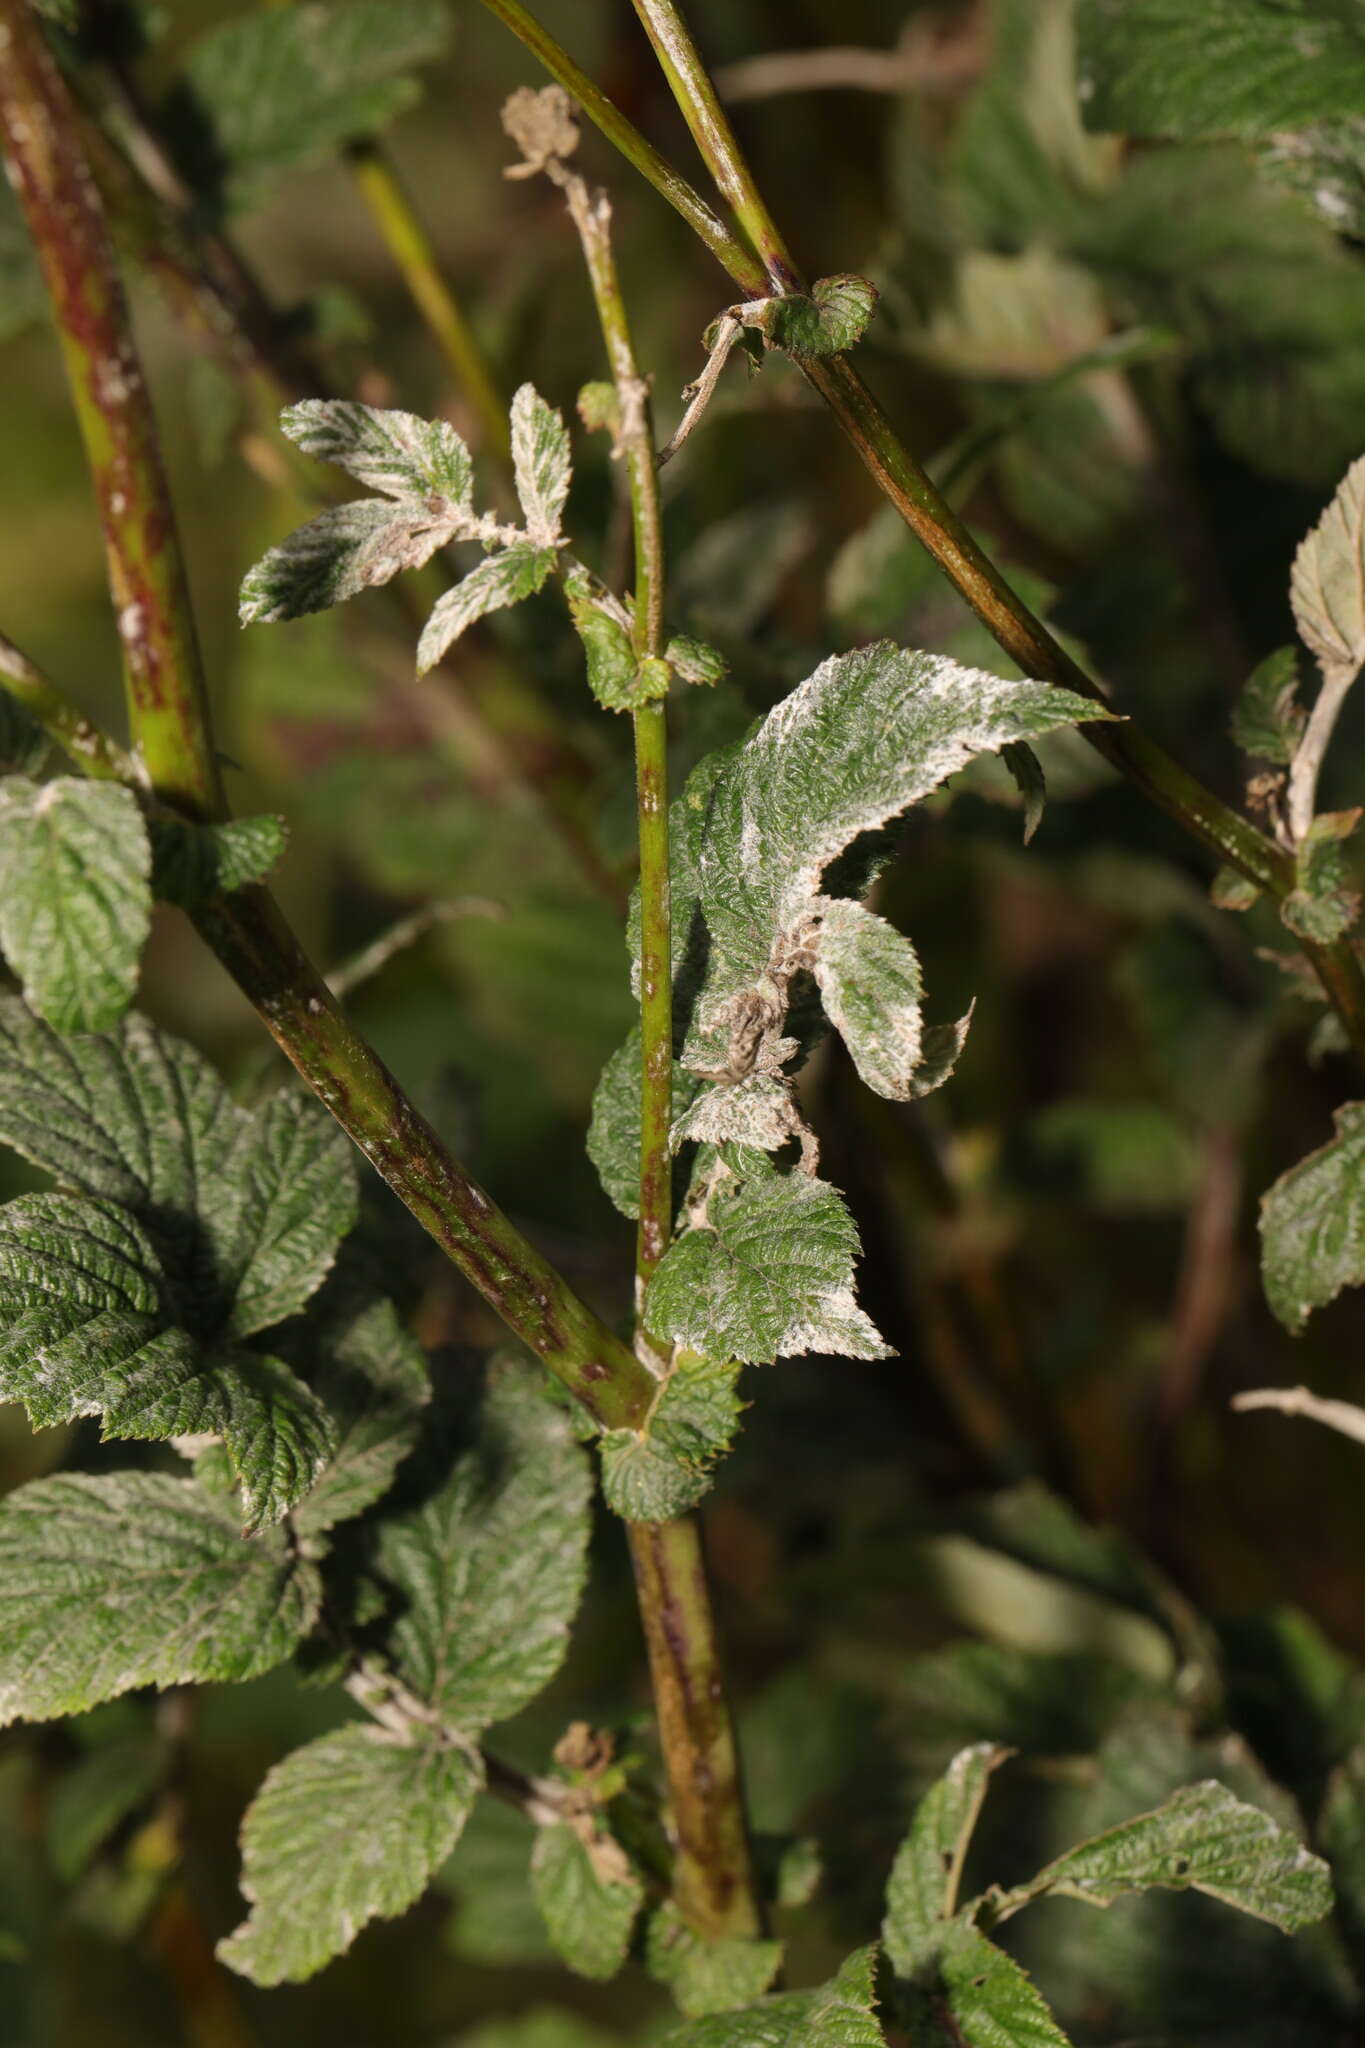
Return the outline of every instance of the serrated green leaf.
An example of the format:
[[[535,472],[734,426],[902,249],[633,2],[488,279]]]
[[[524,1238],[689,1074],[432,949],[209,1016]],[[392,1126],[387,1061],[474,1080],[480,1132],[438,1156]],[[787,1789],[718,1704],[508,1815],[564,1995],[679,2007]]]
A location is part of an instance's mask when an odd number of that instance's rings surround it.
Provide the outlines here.
[[[1341,841],[1355,831],[1360,819],[1359,809],[1348,813],[1321,813],[1315,817],[1296,851],[1296,887],[1280,904],[1281,921],[1297,936],[1321,944],[1331,944],[1351,930],[1359,920],[1362,897],[1352,885],[1353,878]]]
[[[777,1941],[739,1938],[705,1939],[690,1928],[671,1901],[658,1908],[649,1921],[646,1938],[646,1961],[650,1974],[669,1989],[681,2010],[691,2018],[730,2013],[762,1995],[781,1968],[783,1945]],[[690,2042],[693,2030],[685,2030],[681,2038]],[[725,2039],[723,2033],[709,2038]]]
[[[615,1842],[608,1840],[589,1846],[574,1824],[564,1821],[538,1829],[531,1865],[532,1889],[555,1949],[566,1964],[580,1976],[603,1981],[614,1977],[625,1962],[635,1921],[643,1898],[643,1887]]]
[[[1365,460],[1364,456],[1351,466],[1318,524],[1308,534],[1296,552],[1291,575],[1291,598],[1300,636],[1318,660],[1326,678],[1337,671],[1353,676],[1365,659]],[[1365,38],[1362,34],[1362,84],[1365,80]]]
[[[163,814],[147,820],[152,850],[152,892],[158,898],[190,910],[217,895],[231,893],[264,878],[282,857],[288,835],[284,819],[276,815],[263,815],[204,826]]]
[[[401,1323],[391,1303],[380,1298],[344,1296],[335,1306],[324,1297],[300,1334],[299,1343],[311,1361],[313,1386],[333,1424],[336,1440],[332,1456],[294,1512],[294,1526],[301,1535],[316,1535],[358,1514],[385,1494],[401,1461],[414,1448],[431,1388],[422,1349]]]
[[[468,448],[453,426],[444,420],[428,421],[403,410],[375,408],[358,402],[339,400],[305,400],[289,407],[281,414],[280,427],[306,454],[341,467],[360,482],[396,501],[439,499],[451,507],[469,507],[472,491],[472,466]]]
[[[764,316],[757,323],[773,344],[797,354],[820,356],[842,353],[856,345],[871,319],[880,294],[868,279],[852,274],[838,274],[815,281],[809,299],[797,294],[764,301]]]
[[[165,1275],[155,1245],[130,1214],[112,1204],[52,1194],[22,1197],[0,1208],[0,1398],[23,1401],[35,1426],[44,1427],[81,1415],[101,1413],[125,1380],[144,1385],[163,1374],[175,1376],[197,1360],[197,1347],[187,1333],[174,1328]]]
[[[1231,733],[1238,746],[1251,755],[1284,765],[1291,761],[1302,734],[1305,714],[1297,700],[1299,681],[1299,652],[1289,645],[1268,656],[1250,673],[1232,714]]]
[[[817,1989],[776,1995],[744,2010],[717,2013],[666,2035],[663,2048],[884,2048],[885,2036],[875,2016],[874,1969],[876,1949],[866,1947],[849,1958],[829,1983]]]
[[[584,1581],[592,1477],[586,1453],[573,1439],[566,1413],[548,1403],[533,1373],[509,1366],[493,1373],[469,1435],[442,1482],[408,1512],[386,1518],[378,1542],[378,1568],[406,1603],[389,1637],[389,1651],[402,1681],[439,1713],[444,1724],[472,1735],[517,1712],[547,1684],[562,1660]]]
[[[858,1073],[867,1086],[884,1097],[903,1100],[926,1092],[919,1080],[924,1037],[920,1008],[923,985],[918,961],[909,941],[882,919],[848,899],[832,899],[822,913],[814,972],[827,1016],[846,1043]],[[948,1072],[936,1071],[936,1083],[948,1077]]]
[[[436,603],[423,631],[417,653],[418,675],[427,673],[472,623],[494,611],[515,605],[541,589],[555,564],[555,550],[520,541],[486,558]]]
[[[189,52],[181,100],[170,103],[172,128],[186,135],[192,162],[206,157],[214,182],[225,182],[234,204],[250,203],[270,183],[286,172],[321,160],[349,140],[374,134],[415,101],[419,91],[410,69],[442,52],[449,34],[448,14],[439,0],[340,0],[340,4],[253,10],[238,15],[203,36]]]
[[[150,849],[141,812],[133,792],[113,783],[62,777],[41,786],[17,775],[0,781],[0,944],[32,1007],[61,1031],[97,1031],[115,1023],[134,998],[141,954],[150,926]]]
[[[825,872],[857,839],[885,825],[979,754],[1097,715],[1097,707],[1070,693],[1032,682],[1011,683],[938,657],[881,644],[830,660],[770,713],[738,750],[690,781],[673,814],[696,812],[695,888],[689,891],[684,859],[674,877],[675,918],[685,928],[698,901],[712,943],[705,981],[681,1058],[693,1071],[741,1076],[772,1062],[764,1057],[783,1026],[788,985],[798,968],[818,968],[822,923],[832,899],[820,892]]]
[[[3,662],[0,658],[0,778],[15,775],[28,777],[39,774],[47,759],[51,746],[44,730],[26,709],[4,686]],[[0,657],[5,651],[0,643]]]
[[[554,549],[561,538],[560,522],[571,479],[570,439],[561,414],[546,403],[529,383],[523,383],[514,396],[510,413],[511,443],[516,488],[530,541],[538,548]]]
[[[610,710],[630,710],[643,700],[638,685],[638,660],[630,634],[605,592],[586,571],[576,566],[565,575],[564,586],[573,624],[584,649],[588,683],[596,700]]]
[[[944,2040],[956,2039],[970,2048],[1071,2048],[1067,2036],[1061,2031],[1039,1992],[1021,1966],[969,1925],[957,1928],[946,1942],[940,1964],[941,1990],[956,2032]]]
[[[218,1945],[218,1954],[230,1967],[262,1986],[302,1981],[350,1947],[358,1931],[373,1919],[395,1917],[413,1904],[453,1848],[482,1784],[482,1770],[476,1755],[444,1744],[434,1735],[403,1742],[382,1729],[350,1725],[296,1750],[270,1772],[243,1821],[243,1892],[252,1908],[248,1921]]]
[[[600,1437],[603,1489],[608,1506],[628,1521],[663,1522],[690,1511],[711,1487],[714,1462],[730,1448],[743,1406],[738,1397],[738,1368],[687,1352],[681,1353],[642,1430],[612,1430]]]
[[[985,1742],[960,1750],[943,1775],[917,1805],[910,1830],[898,1851],[888,1885],[882,1938],[887,1955],[899,1976],[912,1980],[937,1964],[947,1925],[956,1914],[963,1863],[992,1772],[1009,1752]]]
[[[407,500],[396,504],[383,499],[363,499],[327,509],[269,551],[243,580],[239,596],[240,624],[283,622],[328,609],[367,588],[389,582],[402,571],[421,567],[452,538],[457,519]]]
[[[1292,1934],[1329,1913],[1333,1896],[1327,1866],[1294,1835],[1261,1810],[1236,1798],[1226,1786],[1210,1780],[1181,1789],[1154,1811],[1129,1820],[1056,1859],[1024,1888],[1029,1898],[1059,1893],[1103,1908],[1128,1893],[1160,1887],[1178,1890],[1195,1889]]]
[[[1263,1283],[1271,1308],[1288,1330],[1300,1331],[1312,1311],[1332,1301],[1346,1286],[1365,1283],[1365,1104],[1351,1103],[1337,1111],[1334,1139],[1284,1174],[1262,1198],[1260,1220]]]
[[[273,1531],[249,1541],[240,1535],[233,1513],[204,1495],[193,1482],[141,1472],[105,1477],[66,1473],[24,1485],[0,1501],[0,1721],[50,1718],[79,1711],[140,1686],[214,1681],[237,1682],[256,1676],[287,1658],[315,1618],[320,1591],[315,1570]]]
[[[1331,0],[1145,0],[1137,7],[1124,0],[1081,0],[1078,15],[1080,92],[1086,121],[1092,128],[1178,138],[1253,138],[1337,115],[1357,115],[1365,98],[1365,28]]]
[[[358,1185],[352,1143],[329,1113],[311,1096],[289,1087],[274,1094],[242,1127],[233,1154],[222,1170],[232,1208],[214,1218],[224,1280],[232,1295],[230,1330],[239,1339],[265,1329],[303,1309],[333,1265],[339,1242],[354,1225],[358,1204]]]
[[[811,1351],[868,1359],[892,1355],[853,1296],[854,1264],[859,1248],[856,1228],[837,1190],[798,1171],[765,1179],[722,1184],[709,1198],[705,1226],[694,1225],[672,1244],[652,1279],[646,1301],[646,1324],[654,1334],[707,1357],[757,1363]]]

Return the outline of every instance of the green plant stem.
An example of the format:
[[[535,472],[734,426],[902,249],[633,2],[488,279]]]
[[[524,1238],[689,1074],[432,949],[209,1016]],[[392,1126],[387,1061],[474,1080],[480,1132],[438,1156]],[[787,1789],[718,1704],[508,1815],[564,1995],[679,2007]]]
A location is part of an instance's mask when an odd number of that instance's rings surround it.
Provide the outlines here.
[[[667,1524],[631,1524],[628,1532],[648,1655],[675,1840],[673,1900],[689,1923],[710,1939],[757,1935],[761,1925],[732,1718],[725,1690],[698,1520],[688,1516]],[[647,1286],[667,1248],[672,1228],[672,980],[666,714],[663,700],[635,710],[641,940],[641,1139],[636,1273],[637,1347],[645,1357],[667,1367],[644,1325]],[[664,556],[660,491],[647,383],[639,373],[611,243],[609,202],[604,192],[590,193],[582,178],[556,164],[549,172],[562,187],[582,245],[620,407],[619,443],[629,476],[635,551],[634,650],[639,660],[659,658],[664,646]]]
[[[0,3],[0,116],[13,177],[51,297],[99,509],[121,644],[130,719],[145,770],[157,794],[202,817],[222,814],[224,796],[209,731],[201,661],[179,549],[168,513],[169,495],[156,429],[132,341],[128,314],[87,165],[73,141],[75,118],[70,99],[36,23],[21,0]]]
[[[831,410],[877,484],[979,617],[1025,673],[1100,700],[1102,693],[1018,598],[902,442],[887,415],[847,357],[801,358],[800,368]],[[1234,811],[1128,720],[1080,727],[1082,735],[1150,798],[1223,859],[1281,902],[1295,886],[1292,860],[1283,850]],[[578,100],[584,111],[668,203],[696,226],[695,213],[704,204],[535,21],[514,0],[483,0]],[[768,216],[723,111],[714,119],[715,96],[693,97],[705,69],[672,0],[635,0],[651,35],[667,26],[669,40],[668,78],[721,190],[742,194],[745,211],[755,223]],[[1329,946],[1303,946],[1360,1059],[1365,1063],[1365,972],[1348,938]],[[771,286],[746,245],[728,232],[701,237],[746,295]],[[788,289],[801,287],[793,267]]]
[[[731,124],[675,0],[634,0],[635,8],[699,150],[752,247],[760,255],[772,290],[781,293],[804,290],[800,275],[743,157]]]
[[[136,773],[129,755],[73,705],[4,634],[0,632],[0,685],[34,717],[50,738],[78,768],[93,778],[134,782]]]
[[[459,304],[444,277],[429,235],[391,159],[379,143],[369,141],[351,145],[348,157],[357,185],[413,300],[440,349],[446,363],[477,418],[488,445],[506,462],[510,454],[510,435],[507,412],[496,389],[485,360]]]
[[[753,1879],[737,1753],[720,1658],[698,1520],[689,1517],[662,1524],[632,1524],[629,1532],[639,1600],[646,1633],[661,1743],[668,1771],[676,1854],[672,1894],[679,1910],[692,1926],[713,1939],[754,1937],[761,1932],[761,1916]]]
[[[101,503],[115,601],[141,607],[136,634],[123,630],[135,687],[130,690],[131,733],[156,793],[193,812],[220,808],[216,763],[173,508],[157,453],[155,424],[96,190],[81,152],[67,90],[23,0],[0,0],[0,124],[7,136],[19,195],[49,283]],[[658,1388],[654,1377],[587,1307],[464,1171],[343,1014],[264,888],[214,899],[195,921],[297,1070],[428,1232],[503,1319],[605,1427],[639,1427]]]

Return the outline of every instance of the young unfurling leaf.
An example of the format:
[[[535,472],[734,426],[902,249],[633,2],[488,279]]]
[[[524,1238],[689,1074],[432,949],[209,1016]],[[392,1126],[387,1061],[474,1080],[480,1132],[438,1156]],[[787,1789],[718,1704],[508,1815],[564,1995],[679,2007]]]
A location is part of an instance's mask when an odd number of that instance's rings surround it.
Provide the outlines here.
[[[572,477],[569,438],[562,416],[539,396],[530,384],[521,385],[513,398],[510,415],[511,439],[516,486],[529,540],[537,547],[554,549],[562,538],[560,521]]]

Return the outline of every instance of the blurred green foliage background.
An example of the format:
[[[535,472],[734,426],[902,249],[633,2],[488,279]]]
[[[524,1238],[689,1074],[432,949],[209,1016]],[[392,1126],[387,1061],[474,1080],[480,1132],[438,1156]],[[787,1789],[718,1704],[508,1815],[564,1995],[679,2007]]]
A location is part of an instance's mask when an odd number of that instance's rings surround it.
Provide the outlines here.
[[[885,1368],[803,1359],[750,1377],[747,1428],[707,1516],[758,1828],[831,1836],[826,1902],[791,1916],[797,1981],[810,1981],[865,1935],[912,1793],[964,1733],[1017,1729],[1025,1655],[1034,1748],[1087,1746],[1169,1676],[1059,1593],[1090,1568],[1038,1535],[1036,1483],[1125,1535],[1165,1573],[1160,1625],[1186,1600],[1221,1629],[1233,1721],[1300,1790],[1322,1759],[1284,1702],[1355,1685],[1315,1631],[1365,1658],[1359,1448],[1301,1424],[1229,1413],[1237,1388],[1298,1380],[1349,1396],[1365,1314],[1346,1298],[1291,1342],[1261,1299],[1254,1226],[1259,1191],[1325,1135],[1351,1081],[1264,908],[1237,920],[1210,907],[1205,856],[1071,740],[1048,757],[1053,804],[1027,851],[1008,786],[985,775],[910,823],[881,904],[919,947],[937,1016],[978,1003],[966,1057],[945,1094],[904,1109],[861,1094],[839,1056],[816,1062],[808,1107],[864,1232],[866,1305],[901,1355]],[[1082,133],[1061,4],[794,0],[692,0],[695,31],[715,65],[831,43],[905,53],[906,89],[771,92],[736,107],[763,188],[810,273],[865,271],[884,291],[861,361],[915,450],[937,461],[994,551],[1150,730],[1224,794],[1240,793],[1228,711],[1253,663],[1290,638],[1289,556],[1365,439],[1365,254],[1235,145],[1146,146]],[[633,829],[627,728],[591,707],[572,634],[549,597],[522,608],[460,660],[515,724],[522,688],[544,693],[580,764],[570,845],[524,773],[544,737],[491,735],[477,690],[411,675],[412,631],[379,593],[325,619],[239,633],[234,598],[243,571],[303,515],[262,395],[232,385],[142,273],[133,283],[237,809],[281,809],[293,833],[278,888],[313,954],[334,965],[432,899],[456,910],[357,993],[356,1018],[479,1178],[613,1319],[628,1311],[631,1241],[582,1152],[595,1077],[631,1018],[621,920]],[[206,1945],[237,1920],[235,1825],[269,1763],[348,1710],[284,1674],[188,1703],[121,1702],[64,1731],[11,1730],[0,1747],[0,2043],[17,2048],[158,2048],[182,2043],[585,2048],[647,2038],[664,2008],[640,1971],[599,1990],[569,1985],[527,1915],[522,1822],[498,1811],[476,1822],[439,1889],[309,1986],[264,1994],[216,1980]],[[732,683],[683,699],[674,742],[679,773],[802,678],[822,655],[881,633],[995,667],[1001,658],[877,502],[859,465],[791,367],[775,359],[752,384],[733,366],[704,425],[666,475],[672,616],[725,648]],[[529,379],[563,410],[603,367],[576,243],[549,188],[504,181],[499,104],[533,67],[474,0],[458,0],[449,45],[389,142],[502,389]],[[0,625],[99,718],[120,725],[117,651],[93,506],[52,332],[11,285],[0,352]],[[293,311],[341,391],[451,418],[479,440],[345,163],[338,156],[270,182],[231,224],[275,306]],[[583,156],[613,190],[621,271],[664,432],[730,287],[681,223],[591,136]],[[604,1524],[570,1665],[523,1731],[528,1763],[574,1717],[647,1727],[643,1663],[620,1531]],[[1165,1986],[1188,2041],[1203,2040],[1208,1999],[1239,2043],[1338,2039],[1293,1951],[1217,1921],[1218,1983]],[[258,1025],[182,918],[159,912],[141,1002],[245,1078],[263,1055]],[[690,168],[690,145],[630,8],[616,0],[544,0],[542,16],[665,152]],[[379,1191],[397,1290],[434,1347],[489,1340],[490,1319]],[[581,435],[570,525],[590,561],[620,565],[628,536],[601,439]],[[0,1411],[0,1485],[116,1454],[79,1429],[31,1435],[18,1409]],[[1140,2009],[1120,1996],[1058,1935],[1039,1977],[1103,2041]],[[152,104],[229,5],[177,0],[139,68]],[[994,1846],[1013,1865],[1058,1828],[1046,1775],[1023,1780]],[[1327,803],[1358,799],[1365,704],[1353,706],[1332,757]],[[92,1859],[79,1834],[105,1783],[119,1823]],[[975,1706],[933,1660],[973,1636]],[[174,1799],[150,1793],[164,1744],[176,1755]],[[1104,1582],[1130,1620],[1154,1598]],[[1028,1597],[996,1565],[1032,1557]],[[583,2014],[517,2027],[541,2004]]]

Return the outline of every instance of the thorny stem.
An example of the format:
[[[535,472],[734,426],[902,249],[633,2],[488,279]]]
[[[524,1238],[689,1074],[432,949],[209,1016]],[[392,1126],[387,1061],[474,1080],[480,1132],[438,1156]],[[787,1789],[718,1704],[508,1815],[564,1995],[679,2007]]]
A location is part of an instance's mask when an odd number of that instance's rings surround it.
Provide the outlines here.
[[[217,810],[221,802],[208,715],[173,509],[156,450],[156,429],[95,187],[79,147],[66,89],[23,0],[0,0],[0,112],[20,195],[49,283],[101,498],[111,582],[118,601],[140,606],[136,634],[125,625],[132,730],[155,790],[194,811]],[[606,1428],[639,1426],[658,1387],[654,1379],[472,1181],[343,1014],[266,891],[255,887],[204,905],[195,922],[301,1075],[424,1227],[502,1318]]]
[[[883,493],[999,642],[1026,674],[1098,699],[1103,694],[1017,597],[905,447],[880,404],[846,356],[801,359],[800,368],[831,410]],[[1080,727],[1083,736],[1178,823],[1279,901],[1295,888],[1294,866],[1286,852],[1225,805],[1128,720]],[[748,247],[733,234],[702,228],[695,217],[703,202],[515,0],[484,0],[578,101],[584,111],[665,200],[686,217],[742,290],[751,296],[770,287]],[[1365,973],[1348,939],[1329,946],[1303,946],[1360,1057],[1365,1062]],[[762,205],[724,116],[717,126],[707,104],[684,99],[683,109],[704,148],[718,151],[710,167],[723,189],[743,189],[748,212]],[[679,64],[679,39],[690,42],[680,17],[667,0],[636,0],[637,8],[667,16],[672,45],[670,83],[684,96],[701,64],[693,48],[686,66]]]
[[[354,144],[347,153],[357,185],[406,284],[457,383],[477,417],[489,447],[505,461],[510,455],[509,420],[484,358],[460,306],[444,276],[426,228],[388,154],[373,141]]]
[[[762,1919],[754,1879],[733,1725],[723,1679],[715,1620],[697,1517],[660,1524],[630,1524],[628,1532],[648,1653],[676,1847],[672,1893],[678,1909],[699,1932],[713,1939],[754,1936]],[[672,1224],[672,988],[666,714],[663,700],[635,710],[641,925],[641,1153],[636,1275],[637,1348],[645,1360],[666,1367],[643,1323],[647,1286],[668,1245]],[[634,649],[639,660],[659,658],[664,647],[662,514],[648,390],[637,365],[610,238],[610,201],[561,164],[552,161],[545,168],[563,190],[582,245],[620,407],[619,445],[629,476],[635,546]]]

